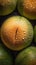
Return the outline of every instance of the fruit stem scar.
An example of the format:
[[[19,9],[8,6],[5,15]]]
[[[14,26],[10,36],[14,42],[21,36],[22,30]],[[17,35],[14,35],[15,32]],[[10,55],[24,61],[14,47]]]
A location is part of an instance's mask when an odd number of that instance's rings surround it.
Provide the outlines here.
[[[16,37],[18,30],[18,29],[17,27],[15,34],[15,39],[18,39]]]

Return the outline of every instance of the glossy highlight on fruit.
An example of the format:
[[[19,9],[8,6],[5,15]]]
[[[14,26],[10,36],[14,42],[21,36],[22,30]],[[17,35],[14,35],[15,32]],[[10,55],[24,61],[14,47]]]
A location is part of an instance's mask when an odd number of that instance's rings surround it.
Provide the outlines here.
[[[13,60],[11,58],[10,53],[9,55],[8,51],[6,51],[4,47],[0,42],[0,65],[13,65]]]
[[[17,3],[18,7],[17,6],[19,13],[23,16],[24,16],[29,19],[33,19],[32,20],[36,19],[36,0],[18,0],[18,5]]]
[[[17,56],[15,61],[15,65],[36,65],[36,47],[31,47],[33,46],[29,47],[26,49],[20,52]]]
[[[7,15],[14,11],[17,3],[17,0],[0,0],[0,16],[1,16]]]
[[[9,18],[5,21],[4,22],[1,27],[1,38],[3,42],[6,46],[12,50],[17,50],[18,51],[28,46],[28,44],[29,46],[32,41],[33,37],[33,28],[30,22],[25,18],[21,16],[13,16]]]
[[[36,43],[36,24],[34,27],[34,40]]]

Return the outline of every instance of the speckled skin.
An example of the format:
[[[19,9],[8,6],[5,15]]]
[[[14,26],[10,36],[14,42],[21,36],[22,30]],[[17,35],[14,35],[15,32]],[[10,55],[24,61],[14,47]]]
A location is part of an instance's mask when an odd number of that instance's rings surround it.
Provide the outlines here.
[[[14,16],[9,18],[5,21],[4,22],[1,27],[1,38],[4,44],[9,48],[13,50],[17,50],[17,51],[22,49],[28,46],[28,44],[29,46],[33,38],[33,28],[31,24],[26,18],[19,16]]]
[[[18,7],[18,10],[21,15],[26,17],[30,19],[36,19],[36,0],[18,0],[18,5],[17,3]]]
[[[17,0],[0,0],[0,16],[1,16],[7,15],[14,11],[17,3]]]
[[[36,65],[36,47],[32,47],[32,46],[20,52],[17,56],[15,61],[15,65]]]

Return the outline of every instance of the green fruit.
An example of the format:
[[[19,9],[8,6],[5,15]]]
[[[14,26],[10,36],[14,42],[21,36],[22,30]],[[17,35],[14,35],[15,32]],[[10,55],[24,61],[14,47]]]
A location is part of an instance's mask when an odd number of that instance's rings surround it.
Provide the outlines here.
[[[13,50],[20,50],[28,46],[28,44],[29,46],[32,41],[33,37],[33,28],[31,24],[26,18],[19,16],[14,16],[9,18],[5,21],[4,22],[2,25],[1,30],[1,38],[4,44],[9,48]]]
[[[0,65],[13,65],[13,63],[10,55],[5,49],[1,43],[0,46]]]
[[[11,14],[9,13],[13,12],[16,6],[17,0],[0,0],[0,14],[1,16]]]
[[[36,0],[18,0],[17,5],[19,6],[17,7],[19,12],[21,15],[33,20],[34,19],[36,19]]]
[[[34,40],[36,43],[36,26],[35,24],[34,31]]]
[[[36,47],[30,47],[20,52],[16,58],[15,63],[15,65],[36,65]]]

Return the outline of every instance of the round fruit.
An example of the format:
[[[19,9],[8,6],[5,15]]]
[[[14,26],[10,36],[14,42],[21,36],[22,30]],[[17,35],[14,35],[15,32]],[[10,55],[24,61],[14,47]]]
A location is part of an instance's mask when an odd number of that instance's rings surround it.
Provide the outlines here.
[[[34,31],[34,40],[36,43],[36,26],[35,24]]]
[[[18,10],[21,15],[26,17],[30,19],[36,19],[36,0],[18,0]]]
[[[0,0],[0,14],[1,16],[11,14],[9,13],[13,12],[16,6],[17,0]]]
[[[14,16],[9,18],[3,23],[3,24],[1,28],[1,38],[4,44],[9,48],[13,50],[20,50],[24,48],[30,44],[32,40],[33,36],[33,28],[31,24],[26,18],[19,16]]]
[[[36,65],[36,47],[30,47],[26,49],[21,52],[20,52],[16,58],[15,65]]]
[[[5,50],[2,44],[0,44],[0,65],[12,65],[13,64],[12,61],[10,54]]]

